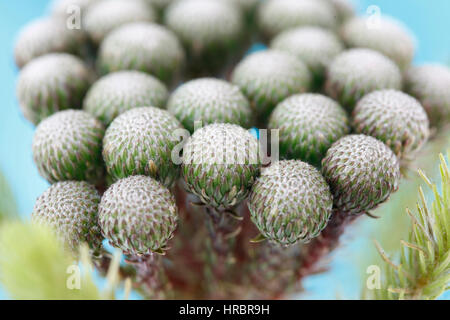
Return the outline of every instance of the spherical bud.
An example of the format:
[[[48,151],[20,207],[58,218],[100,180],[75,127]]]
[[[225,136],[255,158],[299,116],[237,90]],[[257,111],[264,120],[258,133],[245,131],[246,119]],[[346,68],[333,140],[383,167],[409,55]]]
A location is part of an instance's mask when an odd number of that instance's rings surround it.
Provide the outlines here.
[[[372,137],[363,135],[350,135],[342,138],[332,145],[322,162],[322,173],[329,185],[334,198],[334,205],[340,210],[349,214],[359,214],[368,212],[387,200],[391,193],[398,189],[400,177],[400,167],[398,159],[392,151],[382,142]]]
[[[143,175],[150,176],[158,180],[166,187],[171,187],[179,175],[179,166],[172,160],[172,151],[180,142],[176,130],[183,129],[177,119],[165,110],[153,107],[138,107],[130,110],[117,117],[106,130],[105,136],[103,142],[103,156],[107,169],[109,175],[115,180],[134,175]]]
[[[356,103],[365,95],[373,91],[384,89],[393,89],[400,90],[402,87],[402,75],[397,65],[388,58],[378,52],[368,49],[354,49],[345,51],[336,57],[329,67],[327,77],[325,88],[327,95],[340,102],[343,107],[350,111],[352,111]]]
[[[50,53],[62,53],[81,54],[82,48],[86,43],[87,37],[83,30],[71,29],[67,28],[65,19],[53,17],[54,18],[44,18],[32,21],[23,28],[19,34],[15,44],[14,51],[16,65],[21,68],[34,59]]]
[[[333,143],[345,135],[349,134],[350,128],[349,120],[345,111],[338,103],[327,97],[317,94],[300,94],[289,97],[278,105],[270,117],[269,124],[269,129],[279,129],[279,145],[281,158],[290,159],[298,159],[319,167],[322,159],[327,151]]]
[[[248,205],[252,220],[258,228],[262,235],[269,240],[284,245],[290,245],[300,242],[307,242],[319,235],[321,231],[325,228],[332,213],[333,199],[329,187],[320,173],[310,165],[298,160],[277,162],[264,170],[254,185],[251,192]]]
[[[196,121],[200,121],[203,126],[214,123],[230,123],[239,125],[247,128],[251,125],[252,117],[252,112],[248,100],[241,92],[238,87],[222,80],[210,78],[203,78],[190,81],[179,87],[172,95],[169,100],[167,108],[183,125],[187,129],[192,133],[194,130]]]
[[[316,26],[328,28],[333,28],[337,25],[336,17],[336,13],[333,6],[322,0],[268,0],[261,5],[258,16],[258,20],[260,28],[265,37],[269,39],[286,30],[302,26]]]
[[[65,110],[57,113],[46,119],[40,123],[34,135],[32,147],[34,160],[38,168],[40,174],[51,183],[59,181],[75,180],[80,181],[84,180],[96,184],[103,176],[104,170],[101,153],[102,149],[102,141],[104,134],[104,126],[96,119],[92,115],[80,110]]]
[[[32,215],[32,222],[38,224],[49,226],[69,249],[76,252],[83,243],[87,243],[91,249],[96,250],[101,248],[102,239],[100,228],[98,225],[98,206],[100,201],[100,197],[94,186],[82,181],[66,181],[54,184],[41,195],[37,200],[34,207]]]
[[[152,7],[147,4],[142,0],[100,0],[89,6],[85,15],[84,22],[84,27],[92,40],[95,44],[99,45],[112,30],[127,24],[137,22],[151,22],[156,21],[157,16]]]
[[[258,116],[263,120],[267,118],[278,103],[291,95],[308,91],[311,85],[311,75],[306,65],[294,56],[284,52],[273,50],[268,50],[251,54],[238,64],[232,75],[232,83],[238,86],[250,101],[252,107]]]
[[[368,48],[380,52],[398,64],[401,69],[407,68],[411,63],[414,57],[415,51],[415,45],[412,35],[398,22],[392,19],[380,17],[380,18],[371,20],[368,18],[355,17],[346,22],[341,31],[342,37],[345,43],[350,47]]]
[[[150,75],[136,71],[120,71],[105,76],[97,81],[90,89],[87,94],[83,104],[84,110],[92,114],[100,120],[107,126],[120,114],[133,108],[145,106],[153,106],[164,109],[169,95],[167,88],[162,82]]]
[[[20,72],[17,87],[17,94],[20,107],[26,119],[35,124],[37,124],[42,120],[60,110],[81,108],[82,101],[93,80],[93,76],[89,69],[81,60],[74,56],[67,54],[50,54],[38,58],[27,64],[25,68]]]
[[[202,202],[218,210],[230,209],[246,198],[255,180],[259,174],[260,167],[259,154],[259,144],[255,137],[246,130],[236,125],[230,124],[213,124],[195,131],[184,147],[183,154],[182,174],[188,190],[199,197]]]
[[[205,70],[211,72],[216,71],[225,64],[230,54],[238,48],[243,30],[243,17],[240,10],[235,6],[226,1],[216,0],[181,0],[173,3],[167,10],[165,18],[166,25],[173,30],[185,47],[188,56],[189,66],[194,72]]]
[[[153,75],[166,83],[171,83],[180,71],[185,59],[184,51],[180,43],[176,37],[172,32],[160,25],[148,23],[135,23],[126,25],[115,30],[108,35],[103,42],[99,50],[98,65],[102,73],[106,73],[123,70],[136,70],[145,72]]]
[[[320,86],[325,76],[325,72],[327,68],[337,55],[341,53],[344,49],[343,45],[334,33],[325,29],[314,27],[301,27],[282,32],[272,41],[271,48],[287,52],[296,56],[306,64],[314,76],[316,86]]]
[[[407,92],[418,99],[426,110],[432,126],[435,127],[439,127],[442,125],[447,125],[450,119],[450,70],[447,66],[429,64],[410,68],[406,73],[405,78],[405,88]]]
[[[142,176],[133,176],[117,181],[103,195],[99,208],[99,221],[104,237],[108,239],[112,245],[122,250],[126,255],[147,255],[153,253],[160,253],[164,251],[177,226],[178,212],[174,198],[170,191],[158,182],[150,177]]]
[[[429,122],[425,111],[419,102],[414,98],[402,92],[393,90],[383,90],[370,93],[360,100],[353,113],[353,126],[356,132],[372,136],[383,142],[392,149],[397,156],[411,158],[426,142],[429,136]]]

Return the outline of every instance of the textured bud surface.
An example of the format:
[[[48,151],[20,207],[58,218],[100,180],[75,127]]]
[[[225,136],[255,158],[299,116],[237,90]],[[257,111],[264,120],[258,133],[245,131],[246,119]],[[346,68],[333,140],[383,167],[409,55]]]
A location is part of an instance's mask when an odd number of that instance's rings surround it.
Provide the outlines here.
[[[260,28],[267,38],[271,38],[284,31],[292,28],[309,25],[312,26],[318,26],[328,28],[334,28],[337,22],[336,19],[336,13],[332,5],[322,0],[269,0],[261,4],[258,17]]]
[[[426,142],[429,136],[429,122],[425,111],[418,101],[414,98],[399,91],[391,90],[383,90],[373,92],[365,96],[357,105],[353,113],[353,126],[356,132],[372,136],[382,141],[391,148],[398,157],[410,157],[422,147]]]
[[[330,186],[334,199],[334,204],[338,209],[351,214],[357,214],[364,213],[375,208],[380,204],[387,200],[391,193],[398,189],[400,177],[400,168],[398,159],[390,149],[383,143],[372,137],[363,135],[350,135],[342,138],[332,145],[322,163],[322,173]]]
[[[80,110],[65,110],[57,113],[46,119],[40,123],[34,135],[32,147],[34,160],[38,168],[40,174],[51,183],[59,181],[74,180],[79,181],[84,180],[96,184],[102,177],[104,172],[101,152],[102,148],[102,141],[104,134],[104,128],[100,121],[96,120],[92,115]]]
[[[275,50],[268,50],[251,54],[238,64],[232,75],[232,83],[240,87],[241,91],[246,95],[250,102],[252,107],[261,118],[267,118],[277,104],[292,94],[305,92],[311,87],[311,76],[309,71],[305,64],[290,54]]]
[[[112,31],[117,28],[126,24],[136,22],[152,22],[156,20],[156,14],[152,8],[142,0],[100,0],[88,7],[84,20],[84,27],[95,44],[100,44],[105,37]]]
[[[178,212],[173,195],[163,186],[152,178],[144,176],[133,176],[118,181],[111,186],[102,197],[99,209],[99,222],[104,236],[110,241],[112,245],[119,248],[129,255],[144,255],[160,251],[165,249],[177,226]]]
[[[173,136],[175,130],[182,128],[180,124],[176,118],[166,111],[153,107],[141,107],[129,110],[116,118],[107,129],[105,135],[103,142],[103,156],[108,172],[114,180],[120,179],[133,175],[143,175],[150,176],[158,180],[167,187],[171,187],[179,175],[179,167],[172,160],[172,150],[180,141]]]
[[[259,174],[260,167],[259,154],[259,144],[255,137],[246,130],[236,125],[230,124],[213,124],[195,131],[184,147],[182,173],[188,190],[198,196],[202,202],[219,210],[232,208],[246,198],[255,180]]]
[[[405,86],[408,93],[415,97],[421,102],[427,113],[432,126],[448,125],[450,118],[450,70],[448,67],[441,65],[433,65],[429,64],[410,68],[406,73],[405,78]]]
[[[243,18],[239,9],[233,5],[222,0],[181,0],[173,3],[167,10],[165,20],[168,27],[175,32],[185,47],[189,58],[190,64],[202,64],[213,68],[225,62],[228,54],[238,45],[243,28]]]
[[[35,58],[51,53],[69,53],[76,54],[80,53],[80,49],[84,44],[86,40],[86,34],[81,30],[73,30],[66,28],[65,19],[53,18],[42,18],[31,22],[22,29],[18,36],[14,49],[15,59],[17,66],[21,68]]]
[[[326,226],[332,212],[333,199],[329,187],[320,173],[310,165],[298,160],[277,162],[264,170],[252,188],[248,204],[252,219],[264,237],[270,240],[283,245],[290,245],[299,242],[307,242],[313,238],[317,237]]]
[[[317,94],[300,94],[289,97],[278,105],[270,117],[269,125],[269,129],[279,129],[279,139],[280,155],[286,159],[298,159],[309,163],[316,166],[320,166],[321,161],[327,151],[332,144],[343,136],[349,133],[350,129],[349,120],[345,111],[338,103],[327,97]]]
[[[95,187],[86,182],[68,181],[55,183],[41,195],[36,201],[32,215],[32,219],[33,223],[42,224],[46,225],[53,229],[59,238],[68,245],[70,249],[76,252],[83,243],[87,243],[91,248],[95,250],[101,247],[102,238],[100,228],[98,225],[98,206],[100,201],[100,197]]]
[[[341,42],[334,33],[328,30],[316,27],[301,27],[299,28],[291,29],[281,33],[271,42],[271,48],[276,49],[290,53],[296,56],[306,64],[313,74],[317,82],[321,82],[324,78],[326,69],[336,56],[342,52],[344,48]]]
[[[107,73],[122,70],[139,70],[153,75],[165,82],[171,82],[180,70],[181,67],[184,62],[184,51],[179,41],[173,33],[160,25],[148,23],[134,23],[120,27],[109,34],[102,43],[99,54],[99,68],[102,73]]]
[[[341,31],[344,42],[350,47],[369,48],[381,52],[398,64],[401,69],[407,68],[411,63],[413,59],[415,51],[414,41],[408,30],[407,30],[398,22],[390,18],[386,18],[380,17],[373,21],[368,18],[356,17],[346,22]]]
[[[88,112],[94,115],[106,125],[109,125],[118,115],[135,107],[150,106],[154,106],[160,108],[164,108],[169,95],[167,89],[163,83],[157,79],[147,74],[136,71],[122,71],[107,75],[97,81],[88,92],[84,101],[83,108]]]
[[[343,107],[350,111],[354,108],[354,106],[364,95],[376,90],[387,89],[392,89],[401,90],[402,84],[402,77],[399,68],[390,59],[375,51],[368,49],[353,49],[344,52],[337,56],[331,64],[328,70],[327,80],[325,90],[327,95],[340,102]]]
[[[31,62],[20,72],[17,87],[17,94],[20,106],[25,118],[35,124],[39,123],[43,119],[60,110],[81,108],[82,101],[89,87],[92,82],[93,76],[84,63],[76,57],[68,54],[50,54],[37,58]]]
[[[205,78],[190,81],[184,84],[173,93],[168,103],[168,111],[175,115],[182,125],[192,133],[194,131],[195,121],[201,121],[202,127],[212,123],[231,123],[239,125],[243,127],[249,127],[252,119],[252,111],[246,98],[240,91],[238,87],[222,80],[210,78]]]

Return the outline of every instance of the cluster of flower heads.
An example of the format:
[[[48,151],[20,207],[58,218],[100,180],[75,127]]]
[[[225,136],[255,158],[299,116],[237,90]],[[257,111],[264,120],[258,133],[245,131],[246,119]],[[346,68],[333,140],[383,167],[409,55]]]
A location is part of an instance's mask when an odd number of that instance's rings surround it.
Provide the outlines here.
[[[440,65],[411,66],[414,53],[414,41],[406,29],[393,19],[381,18],[375,27],[365,18],[357,17],[346,0],[60,0],[55,2],[50,16],[29,23],[19,35],[15,49],[15,59],[20,70],[17,92],[21,110],[26,118],[37,126],[32,148],[38,172],[53,185],[37,200],[33,215],[33,221],[51,224],[74,250],[80,242],[87,242],[97,250],[102,236],[129,255],[145,255],[165,250],[177,227],[178,211],[172,188],[178,182],[210,209],[224,215],[246,200],[254,223],[264,238],[284,246],[309,241],[322,233],[335,209],[350,216],[366,213],[385,201],[399,186],[401,160],[414,156],[428,140],[431,128],[439,129],[447,124],[450,116],[450,70]],[[254,126],[271,129],[272,153],[280,156],[266,167],[261,155],[266,148],[248,129]],[[67,28],[68,8],[74,5],[81,8],[81,29]],[[256,38],[267,43],[268,49],[243,55]]]

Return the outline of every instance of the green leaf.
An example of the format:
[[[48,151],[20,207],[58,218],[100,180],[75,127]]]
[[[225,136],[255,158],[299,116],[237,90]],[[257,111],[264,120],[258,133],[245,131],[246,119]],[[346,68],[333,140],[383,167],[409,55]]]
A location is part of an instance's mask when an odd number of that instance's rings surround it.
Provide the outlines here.
[[[89,269],[85,272],[81,264],[68,253],[50,230],[42,226],[33,225],[16,222],[8,222],[0,226],[0,283],[13,299],[60,299],[64,300],[75,299],[97,299],[101,297],[99,291],[94,283]]]

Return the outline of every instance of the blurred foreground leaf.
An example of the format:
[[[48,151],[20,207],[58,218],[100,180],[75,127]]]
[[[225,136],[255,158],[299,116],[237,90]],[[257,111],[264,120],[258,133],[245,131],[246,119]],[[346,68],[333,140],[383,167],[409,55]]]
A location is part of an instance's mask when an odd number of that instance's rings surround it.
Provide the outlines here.
[[[100,299],[100,293],[92,280],[90,268],[83,268],[86,272],[81,271],[78,263],[70,254],[66,252],[50,230],[41,226],[11,222],[0,225],[0,284],[9,294],[11,298],[18,299]]]
[[[0,223],[6,220],[16,219],[18,216],[17,212],[18,212],[12,191],[6,179],[0,171]]]

